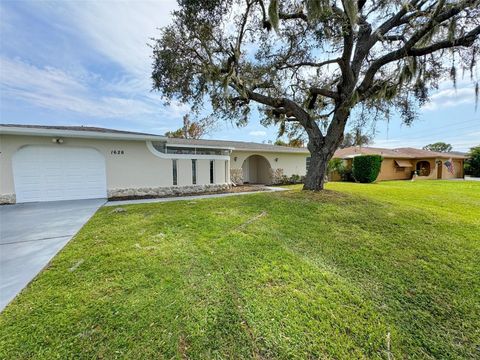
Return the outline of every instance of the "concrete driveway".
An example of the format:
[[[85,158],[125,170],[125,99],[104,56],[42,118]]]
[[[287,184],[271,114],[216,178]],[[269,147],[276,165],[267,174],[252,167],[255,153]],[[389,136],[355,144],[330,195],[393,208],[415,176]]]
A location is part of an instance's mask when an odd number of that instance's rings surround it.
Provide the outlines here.
[[[35,203],[28,203],[5,206],[0,206],[0,311],[33,279],[81,228],[96,211],[100,207],[105,203],[104,199],[62,201]]]

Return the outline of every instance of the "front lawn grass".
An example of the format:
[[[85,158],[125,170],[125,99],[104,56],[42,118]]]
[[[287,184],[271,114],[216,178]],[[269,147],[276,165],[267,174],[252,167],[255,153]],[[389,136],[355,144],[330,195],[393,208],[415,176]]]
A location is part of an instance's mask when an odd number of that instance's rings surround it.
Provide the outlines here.
[[[56,258],[0,316],[0,359],[117,358],[146,359],[153,358],[230,359],[309,358],[350,359],[358,358],[467,359],[479,358],[480,351],[480,182],[412,181],[371,184],[331,183],[323,193],[301,192],[298,185],[287,192],[256,194],[206,200],[123,206],[124,213],[110,207],[102,208]]]

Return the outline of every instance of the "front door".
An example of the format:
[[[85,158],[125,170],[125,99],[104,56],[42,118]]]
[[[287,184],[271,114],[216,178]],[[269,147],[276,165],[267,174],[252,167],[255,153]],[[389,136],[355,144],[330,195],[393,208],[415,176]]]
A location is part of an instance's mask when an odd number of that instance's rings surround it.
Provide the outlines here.
[[[442,179],[442,171],[443,165],[442,161],[438,161],[437,164],[437,179]]]

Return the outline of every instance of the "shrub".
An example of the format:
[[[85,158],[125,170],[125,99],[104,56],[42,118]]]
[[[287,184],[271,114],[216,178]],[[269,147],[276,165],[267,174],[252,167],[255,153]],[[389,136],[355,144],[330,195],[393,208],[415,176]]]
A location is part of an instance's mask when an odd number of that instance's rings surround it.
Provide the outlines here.
[[[301,179],[300,175],[294,174],[292,176],[291,174],[290,181],[293,185],[294,184],[300,183]]]
[[[272,184],[277,185],[285,185],[302,183],[304,179],[305,178],[299,175],[295,174],[294,174],[289,177],[288,176],[284,174],[284,170],[282,168],[278,168],[276,169],[271,171],[270,173],[272,181]]]
[[[472,176],[476,177],[480,177],[480,146],[478,146],[470,149],[470,151],[468,155],[469,157],[465,162],[465,173]]]
[[[342,159],[338,158],[334,158],[329,161],[327,170],[330,172],[336,171],[340,173],[345,169],[344,161]]]
[[[278,168],[274,170],[270,169],[270,171],[271,183],[275,185],[284,184],[284,183],[286,176],[284,175],[284,171],[282,168]]]
[[[361,155],[353,158],[353,175],[356,181],[363,183],[370,183],[374,182],[377,178],[380,171],[381,165],[383,158],[379,155]]]
[[[329,181],[330,180],[334,178],[335,174],[338,174],[343,181],[343,175],[346,170],[347,170],[343,160],[338,158],[334,158],[329,161],[327,169],[328,177]]]
[[[230,176],[231,182],[232,182],[237,185],[242,185],[243,183],[243,170],[240,168],[233,168],[235,169],[230,169]]]
[[[342,181],[349,182],[355,182],[355,178],[354,180],[352,169],[345,169],[340,175],[342,179]]]

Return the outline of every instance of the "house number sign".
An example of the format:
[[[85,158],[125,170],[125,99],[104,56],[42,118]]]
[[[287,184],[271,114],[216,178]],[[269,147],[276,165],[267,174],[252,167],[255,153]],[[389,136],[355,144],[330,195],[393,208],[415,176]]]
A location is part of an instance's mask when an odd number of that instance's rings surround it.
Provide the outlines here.
[[[114,155],[124,155],[124,150],[111,150],[111,154]]]

